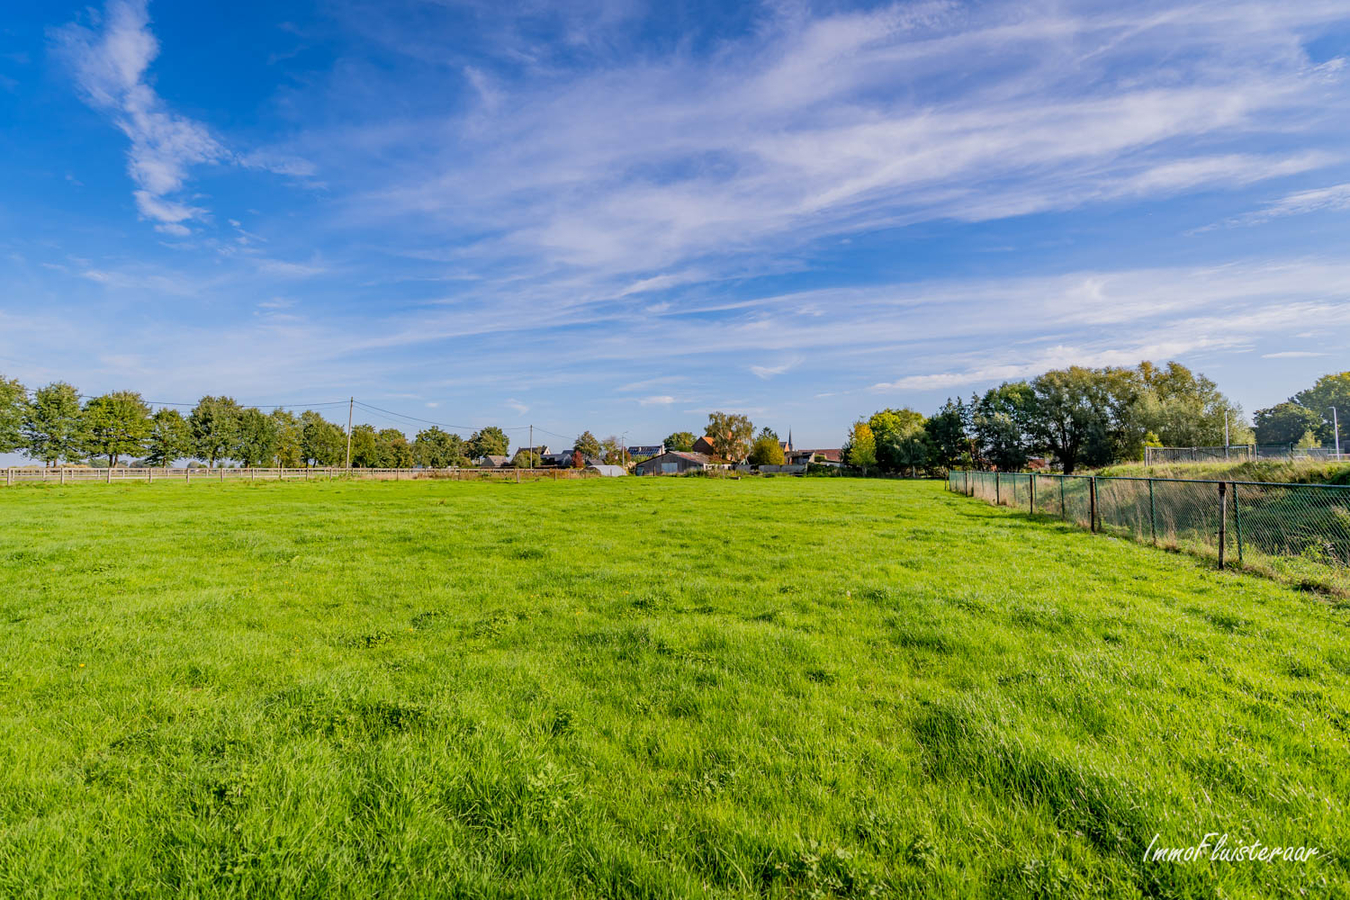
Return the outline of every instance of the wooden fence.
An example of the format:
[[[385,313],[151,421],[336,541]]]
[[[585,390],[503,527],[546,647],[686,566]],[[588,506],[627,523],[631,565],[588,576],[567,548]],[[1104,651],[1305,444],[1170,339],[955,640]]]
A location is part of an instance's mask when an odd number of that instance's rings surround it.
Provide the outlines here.
[[[392,480],[443,479],[465,481],[488,481],[557,480],[599,477],[597,473],[576,469],[529,469],[431,468],[393,469],[325,467],[321,468],[160,468],[20,467],[5,468],[4,484],[8,486],[24,483],[70,484],[83,483],[153,483],[158,482],[203,483],[280,480],[305,481],[329,481],[339,479]]]

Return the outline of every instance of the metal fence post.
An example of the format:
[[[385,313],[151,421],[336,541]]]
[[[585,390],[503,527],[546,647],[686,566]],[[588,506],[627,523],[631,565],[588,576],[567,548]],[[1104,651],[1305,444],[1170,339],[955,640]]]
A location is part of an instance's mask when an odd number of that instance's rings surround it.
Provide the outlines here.
[[[1059,484],[1059,488],[1061,507],[1061,517],[1063,520],[1067,520],[1067,509],[1065,503],[1065,488],[1064,486],[1066,478],[1063,474],[1058,476]]]
[[[1237,547],[1240,566],[1244,562],[1244,554],[1243,533],[1238,490],[1238,482],[1232,483],[1232,500],[1234,511],[1237,543]]]
[[[1090,529],[1094,534],[1097,530],[1097,483],[1096,476],[1089,476],[1090,512]]]
[[[1218,533],[1218,565],[1221,570],[1225,567],[1225,558],[1227,530],[1226,526],[1227,510],[1227,483],[1220,481],[1218,487],[1220,517]]]
[[[1148,482],[1149,488],[1150,512],[1151,536],[1153,545],[1157,546],[1156,512],[1154,480],[1150,478]]]
[[[1001,482],[1000,473],[996,471],[995,474],[995,501],[996,505],[1001,505]]]
[[[1029,514],[1035,515],[1035,504],[1036,496],[1035,481],[1036,475],[1033,473],[1028,475],[1029,483]]]

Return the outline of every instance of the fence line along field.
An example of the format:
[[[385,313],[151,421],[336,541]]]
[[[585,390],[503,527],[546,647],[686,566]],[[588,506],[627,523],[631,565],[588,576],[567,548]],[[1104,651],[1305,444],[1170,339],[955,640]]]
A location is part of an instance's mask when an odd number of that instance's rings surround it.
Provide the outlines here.
[[[1192,558],[979,504],[933,483],[831,479],[597,479],[556,482],[233,482],[194,492],[172,482],[104,487],[25,485],[0,494],[0,896],[298,897],[1335,896],[1347,885],[1350,783],[1350,636],[1345,605]],[[1307,864],[1146,863],[1147,846],[1190,847],[1212,831],[1238,842],[1319,847]]]
[[[36,482],[59,485],[85,483],[171,482],[194,483],[236,481],[331,481],[337,479],[382,480],[447,479],[455,481],[545,479],[555,480],[595,477],[599,474],[588,469],[544,469],[452,467],[377,468],[307,467],[302,468],[264,467],[145,467],[30,466],[5,468],[5,486]]]

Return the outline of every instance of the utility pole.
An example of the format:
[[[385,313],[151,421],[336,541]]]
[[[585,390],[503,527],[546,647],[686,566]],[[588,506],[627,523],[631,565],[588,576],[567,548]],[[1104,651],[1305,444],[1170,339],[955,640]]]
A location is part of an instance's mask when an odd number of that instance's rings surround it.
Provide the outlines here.
[[[1338,415],[1336,407],[1332,406],[1331,410],[1333,414],[1333,428],[1336,458],[1339,462],[1341,455],[1339,437]]]
[[[1229,459],[1230,432],[1229,431],[1229,414],[1228,410],[1225,410],[1225,460]]]
[[[346,458],[346,469],[351,470],[351,451],[352,429],[352,418],[354,403],[354,396],[349,399],[349,417],[347,433]]]
[[[532,433],[532,423],[529,427],[529,448],[527,456],[527,459],[529,463],[529,467],[532,471],[534,466],[534,449]]]

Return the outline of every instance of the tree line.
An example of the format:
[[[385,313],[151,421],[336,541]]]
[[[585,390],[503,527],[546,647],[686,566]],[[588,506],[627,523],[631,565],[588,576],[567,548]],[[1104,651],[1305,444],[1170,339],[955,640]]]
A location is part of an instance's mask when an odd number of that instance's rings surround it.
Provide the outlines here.
[[[1264,440],[1262,429],[1274,415],[1271,410],[1258,411],[1256,433],[1246,424],[1241,407],[1227,398],[1212,380],[1174,361],[1162,367],[1144,361],[1135,367],[1090,368],[1077,366],[1049,371],[1028,380],[1006,382],[965,399],[949,399],[936,413],[927,417],[909,408],[882,410],[852,424],[845,446],[845,461],[857,469],[912,474],[962,467],[1007,470],[1023,469],[1033,457],[1045,457],[1064,472],[1142,458],[1145,446],[1215,446]],[[1333,391],[1327,385],[1335,381],[1343,395],[1350,386],[1350,372],[1322,379],[1305,400],[1321,404]],[[1300,420],[1308,430],[1315,429],[1309,418]]]
[[[44,465],[100,463],[115,467],[124,456],[150,466],[169,466],[180,460],[198,460],[212,468],[227,460],[245,467],[278,466],[287,468],[345,466],[349,439],[342,428],[311,409],[298,414],[280,407],[265,413],[256,407],[244,407],[228,396],[203,396],[187,415],[170,407],[153,411],[136,391],[118,391],[84,399],[70,383],[55,382],[30,393],[18,381],[0,377],[0,452],[21,452]],[[435,426],[420,431],[411,441],[401,430],[360,424],[350,429],[351,466],[365,468],[445,467],[471,464],[471,460],[486,455],[506,455],[510,441],[501,427],[486,427],[466,439]]]

